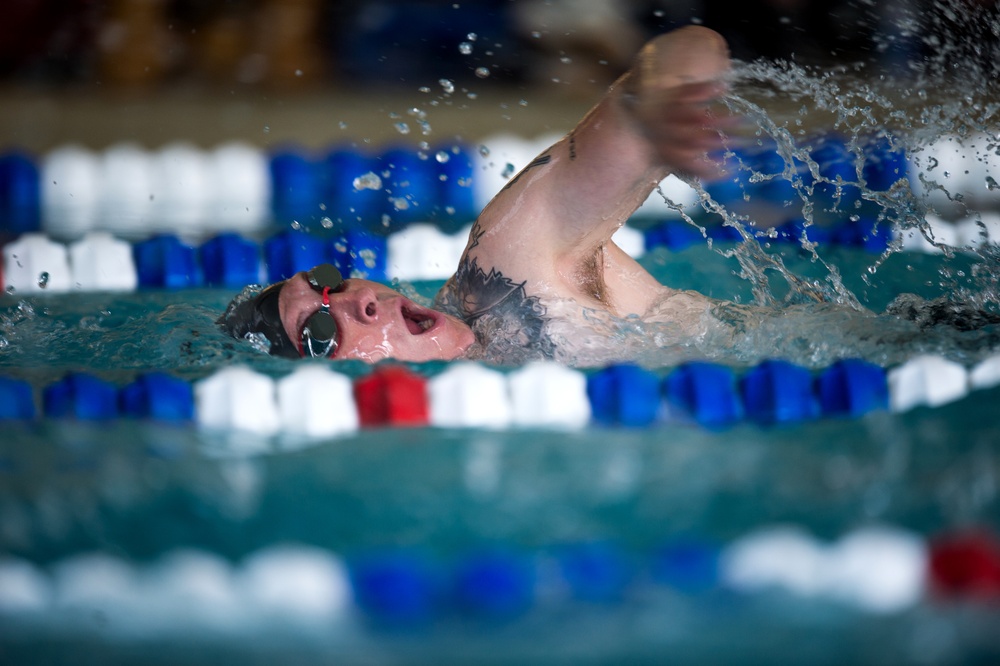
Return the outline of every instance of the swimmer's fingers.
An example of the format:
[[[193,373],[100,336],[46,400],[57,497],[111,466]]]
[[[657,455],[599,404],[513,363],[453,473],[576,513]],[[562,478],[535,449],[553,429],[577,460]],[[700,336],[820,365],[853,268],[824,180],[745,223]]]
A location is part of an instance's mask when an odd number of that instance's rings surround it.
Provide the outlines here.
[[[661,119],[662,122],[647,123],[646,128],[646,137],[650,145],[661,161],[672,167],[686,169],[693,153],[703,154],[720,150],[724,147],[724,133],[718,124],[700,113],[683,118],[674,117]]]
[[[702,116],[695,116],[685,123],[671,121],[660,127],[652,127],[647,134],[647,139],[661,162],[668,166],[673,170],[700,177],[719,176],[718,168],[705,156],[725,149],[725,134],[720,125]]]
[[[675,103],[704,103],[717,101],[728,91],[728,87],[723,81],[708,81],[683,84],[662,90],[661,95],[664,101],[669,101]]]
[[[741,118],[729,114],[722,106],[709,106],[715,88],[695,84],[685,87],[685,102],[673,97],[671,102],[644,108],[636,115],[651,146],[662,162],[678,173],[700,177],[719,177],[719,168],[705,155],[723,149],[728,132],[742,123]]]
[[[661,154],[661,160],[670,167],[672,173],[682,176],[710,180],[719,178],[724,174],[719,163],[711,158],[712,150],[703,150],[696,148],[676,148]]]

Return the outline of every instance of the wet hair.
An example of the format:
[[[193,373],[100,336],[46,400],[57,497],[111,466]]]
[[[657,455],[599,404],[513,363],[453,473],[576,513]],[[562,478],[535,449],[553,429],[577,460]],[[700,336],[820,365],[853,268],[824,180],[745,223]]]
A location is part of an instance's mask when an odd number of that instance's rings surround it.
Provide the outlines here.
[[[216,322],[229,334],[240,340],[264,337],[269,344],[269,353],[274,356],[296,359],[302,357],[297,347],[288,336],[281,321],[278,305],[280,291],[285,282],[278,282],[262,290],[259,285],[253,285],[246,288],[231,301],[225,312]]]

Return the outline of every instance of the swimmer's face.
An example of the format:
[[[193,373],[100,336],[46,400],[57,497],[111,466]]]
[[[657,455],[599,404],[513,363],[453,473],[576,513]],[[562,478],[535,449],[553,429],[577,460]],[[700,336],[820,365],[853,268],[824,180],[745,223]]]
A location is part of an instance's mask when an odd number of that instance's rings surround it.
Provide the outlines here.
[[[451,360],[462,356],[475,340],[472,330],[463,322],[446,314],[416,304],[399,293],[379,283],[360,279],[346,279],[336,292],[329,293],[329,311],[336,323],[337,331],[336,348],[330,356],[337,359],[358,359],[372,363],[388,358],[408,361]],[[322,294],[308,282],[307,273],[303,272],[290,277],[281,288],[278,299],[278,309],[283,327],[289,339],[295,342],[302,355],[301,340],[307,320],[322,308]]]

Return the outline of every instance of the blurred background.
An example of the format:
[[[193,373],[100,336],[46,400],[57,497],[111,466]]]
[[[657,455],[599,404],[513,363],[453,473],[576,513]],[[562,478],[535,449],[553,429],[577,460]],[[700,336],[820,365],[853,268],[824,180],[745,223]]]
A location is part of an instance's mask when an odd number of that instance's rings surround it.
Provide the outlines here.
[[[400,138],[400,119],[444,139],[460,134],[470,139],[509,127],[526,135],[567,129],[626,66],[639,46],[651,36],[684,24],[699,23],[722,32],[738,60],[783,59],[814,68],[863,63],[867,72],[913,73],[927,67],[982,67],[985,77],[993,73],[999,3],[986,0],[740,0],[673,1],[669,0],[414,0],[7,0],[0,23],[0,148],[41,152],[71,141],[98,149],[114,141],[131,140],[152,146],[179,138],[206,145],[237,139],[265,146],[286,140],[315,147],[346,139],[375,143]],[[954,57],[936,58],[947,50]]]

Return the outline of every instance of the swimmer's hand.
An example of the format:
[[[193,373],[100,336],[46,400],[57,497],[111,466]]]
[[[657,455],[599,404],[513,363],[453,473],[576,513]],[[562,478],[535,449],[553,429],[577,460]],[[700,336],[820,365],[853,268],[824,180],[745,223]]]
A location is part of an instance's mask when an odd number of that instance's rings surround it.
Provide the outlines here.
[[[706,178],[717,177],[722,174],[719,166],[707,156],[722,148],[724,131],[737,122],[721,104],[712,104],[728,90],[724,79],[730,68],[728,49],[723,37],[706,28],[690,26],[653,39],[640,52],[621,89],[621,103],[637,123],[658,160],[679,175]]]

